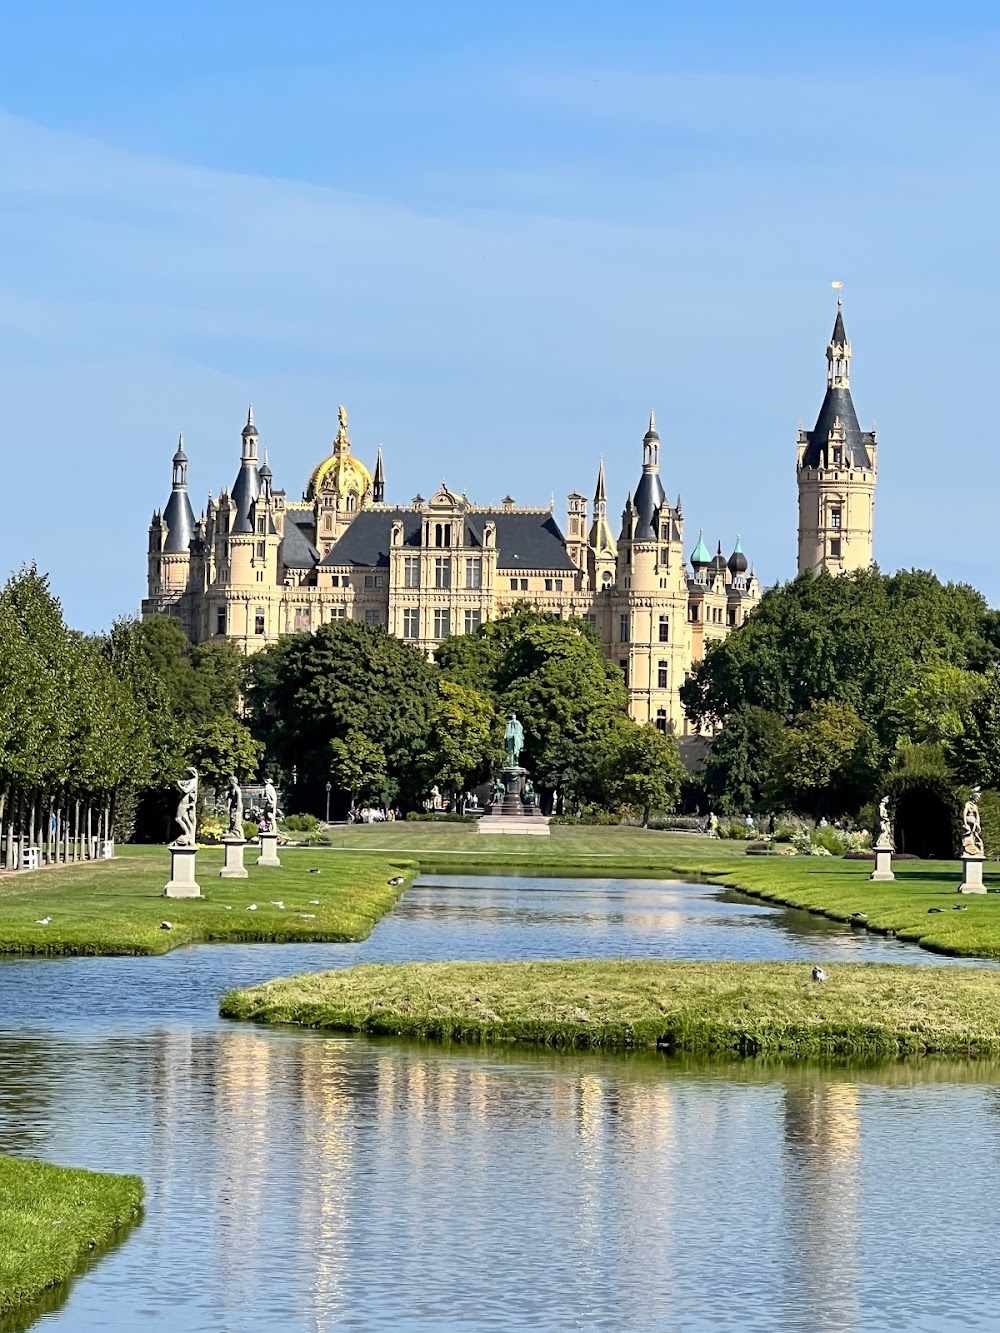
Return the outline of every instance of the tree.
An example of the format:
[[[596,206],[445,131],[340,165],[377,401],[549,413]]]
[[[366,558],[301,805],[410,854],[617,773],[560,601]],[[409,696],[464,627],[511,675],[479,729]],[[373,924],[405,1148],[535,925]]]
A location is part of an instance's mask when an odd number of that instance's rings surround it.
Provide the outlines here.
[[[385,753],[381,746],[370,740],[360,731],[350,728],[344,737],[335,737],[330,742],[330,773],[335,784],[348,795],[349,803],[353,805],[356,798],[361,801],[377,801],[383,798],[386,785],[387,768]]]
[[[720,734],[713,739],[703,778],[704,788],[718,812],[731,815],[748,811],[760,811],[767,804],[765,793],[774,776],[774,764],[784,736],[784,724],[778,716],[761,708],[743,706],[729,716]]]
[[[195,728],[191,734],[187,746],[187,758],[207,783],[219,792],[224,788],[231,774],[245,781],[258,773],[265,748],[254,739],[246,725],[232,716],[217,716]]]
[[[807,710],[813,702],[835,700],[846,703],[875,730],[882,744],[891,749],[899,730],[898,701],[914,683],[922,664],[947,664],[966,670],[982,670],[997,654],[990,637],[995,630],[981,594],[964,585],[943,585],[930,573],[908,570],[890,577],[873,568],[841,576],[803,574],[789,584],[769,590],[743,626],[711,648],[680,691],[687,715],[698,725],[724,721],[744,705],[762,708],[788,721]]]
[[[436,696],[436,670],[416,648],[376,628],[345,620],[323,626],[313,634],[286,637],[249,659],[247,697],[252,731],[265,745],[268,756],[287,776],[296,765],[299,777],[294,796],[306,809],[319,806],[328,779],[335,781],[341,791],[349,793],[342,768],[331,772],[331,741],[361,735],[385,757],[384,796],[393,800],[399,792],[412,803],[427,789],[430,712]]]
[[[820,815],[858,809],[872,796],[882,757],[872,730],[849,704],[829,700],[815,703],[796,718],[792,726],[785,730],[774,760],[775,775],[772,795],[798,809]]]
[[[987,684],[987,678],[981,674],[942,662],[928,662],[917,667],[911,684],[902,694],[896,707],[898,734],[915,744],[946,742],[957,742],[963,734],[965,720]]]
[[[502,749],[499,741],[497,716],[492,702],[480,692],[451,680],[440,679],[437,688],[437,696],[430,710],[430,763],[435,778],[457,792],[487,779],[492,771],[501,761]]]
[[[994,666],[987,673],[981,690],[963,714],[961,735],[947,744],[947,755],[957,776],[966,783],[1000,789],[1000,667]]]
[[[651,810],[670,811],[675,807],[686,775],[675,739],[662,733],[652,724],[639,725],[631,723],[626,727],[618,727],[614,734],[614,743],[606,761],[605,779],[610,800],[620,806],[631,806],[642,810],[644,827],[648,825]]]

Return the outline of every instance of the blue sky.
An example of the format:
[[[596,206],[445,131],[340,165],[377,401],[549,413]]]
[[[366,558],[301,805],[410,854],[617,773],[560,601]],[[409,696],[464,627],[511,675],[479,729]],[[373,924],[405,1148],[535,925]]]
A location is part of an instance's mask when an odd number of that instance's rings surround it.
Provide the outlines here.
[[[72,624],[95,629],[137,608],[144,589],[147,521],[168,496],[171,452],[184,430],[195,508],[234,479],[247,400],[251,400],[277,482],[296,497],[335,433],[337,403],[348,405],[356,453],[370,462],[383,444],[390,500],[429,492],[442,478],[480,502],[564,503],[571,488],[590,494],[602,452],[615,514],[638,476],[647,413],[657,409],[666,491],[683,495],[689,551],[700,529],[729,550],[737,532],[766,583],[795,572],[795,431],[819,410],[834,305],[829,281],[843,279],[857,412],[881,436],[875,555],[885,569],[914,565],[975,584],[1000,603],[993,528],[1000,473],[992,400],[1000,287],[997,259],[1000,16],[987,4],[569,3],[358,3],[36,4],[0,18],[0,372],[7,505],[0,531],[0,571],[32,558],[49,571]]]

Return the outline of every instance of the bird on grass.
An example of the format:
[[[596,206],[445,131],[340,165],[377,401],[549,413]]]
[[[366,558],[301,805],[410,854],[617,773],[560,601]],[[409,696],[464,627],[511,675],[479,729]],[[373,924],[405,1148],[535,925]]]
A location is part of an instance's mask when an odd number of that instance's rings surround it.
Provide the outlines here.
[[[309,905],[320,905],[320,900],[309,900]]]
[[[938,907],[932,907],[928,909],[928,914],[941,914],[945,910]]]
[[[963,904],[953,906],[952,911],[961,911],[968,910],[967,905]]]
[[[274,906],[280,910],[284,910],[285,904],[281,901],[271,900],[271,905]]]
[[[303,919],[315,919],[317,914],[313,913],[299,913],[300,917]]]
[[[258,906],[254,903],[247,906],[245,910],[250,911],[256,911]]]
[[[170,930],[173,928],[171,922],[167,921],[162,921],[159,928],[162,930]]]
[[[35,924],[42,925],[46,925],[50,924],[52,920],[52,916],[47,916],[43,918],[38,920],[37,920]]]
[[[319,868],[310,868],[307,873],[314,874],[320,874],[321,872]]]
[[[392,878],[388,882],[388,886],[398,886],[404,883],[404,876],[397,876]]]
[[[814,982],[825,982],[827,979],[827,975],[822,967],[818,965],[813,967],[811,975]]]

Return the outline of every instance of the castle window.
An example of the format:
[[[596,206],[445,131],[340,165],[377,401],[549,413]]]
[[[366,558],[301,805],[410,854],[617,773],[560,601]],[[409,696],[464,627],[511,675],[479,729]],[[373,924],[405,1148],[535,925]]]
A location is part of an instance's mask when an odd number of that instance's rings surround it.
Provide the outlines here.
[[[452,544],[452,525],[449,523],[437,523],[435,526],[435,538],[434,545],[437,547],[450,547]]]
[[[371,627],[379,627],[381,624],[381,612],[377,609],[368,609],[365,613],[366,624]]]
[[[331,613],[331,620],[342,619],[346,619],[346,608],[342,606],[338,607],[332,608]]]
[[[842,466],[843,462],[843,452],[841,447],[834,447],[832,451],[833,457],[833,466]]]
[[[658,642],[669,642],[669,615],[660,615],[659,619],[658,634]]]
[[[384,584],[384,576],[380,575],[376,575],[374,579],[374,585],[376,589],[383,588]]]
[[[257,607],[255,612],[254,621],[254,631],[256,635],[264,635],[266,631],[266,612],[264,607]]]
[[[628,659],[620,659],[619,664],[621,671],[622,671],[626,686],[628,685]]]
[[[523,578],[519,580],[520,590],[523,591],[528,591],[528,579]]]
[[[479,589],[482,585],[482,558],[468,558],[465,563],[465,587],[468,589]]]
[[[737,610],[734,606],[727,609],[727,622],[730,627],[735,627],[737,623]]]
[[[325,532],[329,532],[332,531],[333,525],[333,516],[329,513],[325,513],[323,521],[323,527]]]
[[[264,575],[263,571],[257,571],[256,576],[256,581],[263,583],[264,579]]]
[[[355,512],[357,501],[355,495],[349,494],[346,500],[346,508],[348,512]]]
[[[294,631],[297,633],[310,632],[311,628],[311,611],[309,607],[294,607]]]
[[[266,516],[260,516],[257,521],[257,531],[259,535],[266,536]]]
[[[689,604],[688,615],[689,621],[693,622],[697,622],[699,618],[698,609],[698,605],[695,603]]]
[[[619,641],[625,643],[630,642],[630,617],[628,613],[620,615],[620,630]]]
[[[464,631],[466,635],[473,634],[480,628],[482,621],[482,613],[478,610],[466,610],[464,616]]]
[[[449,557],[437,557],[435,560],[435,588],[451,588],[451,561]]]
[[[372,589],[374,586],[374,576],[370,575],[366,575],[364,578],[364,585],[365,589]]]
[[[451,633],[450,610],[438,608],[434,612],[434,635],[435,639],[443,639],[448,637]]]
[[[657,689],[668,689],[668,677],[669,663],[664,660],[659,660],[657,671]]]
[[[518,581],[515,577],[510,580],[510,587],[512,591],[517,591],[518,587]]]
[[[660,563],[663,565],[669,565],[669,552],[668,548],[664,547],[660,549]]]
[[[222,635],[227,634],[227,613],[225,605],[216,607],[216,633]]]
[[[840,538],[833,538],[830,542],[830,556],[834,559],[840,559],[842,554],[842,542]]]
[[[830,522],[832,528],[839,531],[842,526],[842,506],[836,506],[831,509],[830,514]]]
[[[555,591],[559,592],[563,591],[563,580],[559,578],[554,580]]]
[[[418,608],[405,608],[403,614],[403,638],[414,640],[419,638],[419,623],[420,613]]]
[[[420,557],[404,557],[404,587],[409,588],[418,588],[420,585]]]
[[[655,726],[661,733],[665,734],[667,730],[667,717],[666,710],[661,708],[657,710],[655,722]]]
[[[545,591],[549,592],[553,591],[553,579],[549,578],[545,578],[544,583]]]
[[[660,529],[661,541],[669,541],[669,527],[667,522],[663,522]]]
[[[256,553],[257,559],[266,559],[266,543],[262,541],[256,543]]]
[[[585,622],[590,626],[596,629],[597,621],[596,613],[587,613],[584,617]]]

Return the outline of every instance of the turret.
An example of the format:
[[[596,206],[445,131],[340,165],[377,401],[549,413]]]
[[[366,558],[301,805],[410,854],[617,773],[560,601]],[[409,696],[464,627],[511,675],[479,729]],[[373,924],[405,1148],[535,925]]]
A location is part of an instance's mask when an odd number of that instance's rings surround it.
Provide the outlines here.
[[[694,577],[697,582],[705,582],[707,571],[711,561],[711,557],[704,539],[703,530],[700,530],[698,542],[690,557],[690,562],[694,572]]]
[[[385,485],[382,450],[381,444],[377,448],[377,454],[376,465],[373,480],[373,502],[379,504],[384,503],[385,489]]]
[[[800,430],[797,453],[797,476],[799,499],[798,571],[839,573],[869,566],[872,560],[873,513],[877,466],[877,444],[874,430],[861,432],[851,395],[850,382],[851,345],[845,331],[842,304],[839,298],[834,328],[827,350],[827,389],[813,431]]]
[[[195,535],[195,518],[188,494],[187,475],[188,460],[181,435],[172,462],[172,487],[170,496],[162,515],[154,514],[149,532],[148,598],[159,599],[162,608],[177,600],[187,589],[190,569],[190,544]]]
[[[591,587],[596,591],[607,591],[613,586],[617,553],[617,546],[607,516],[607,499],[604,461],[603,456],[600,461],[593,505],[593,519],[589,535],[587,566]]]

